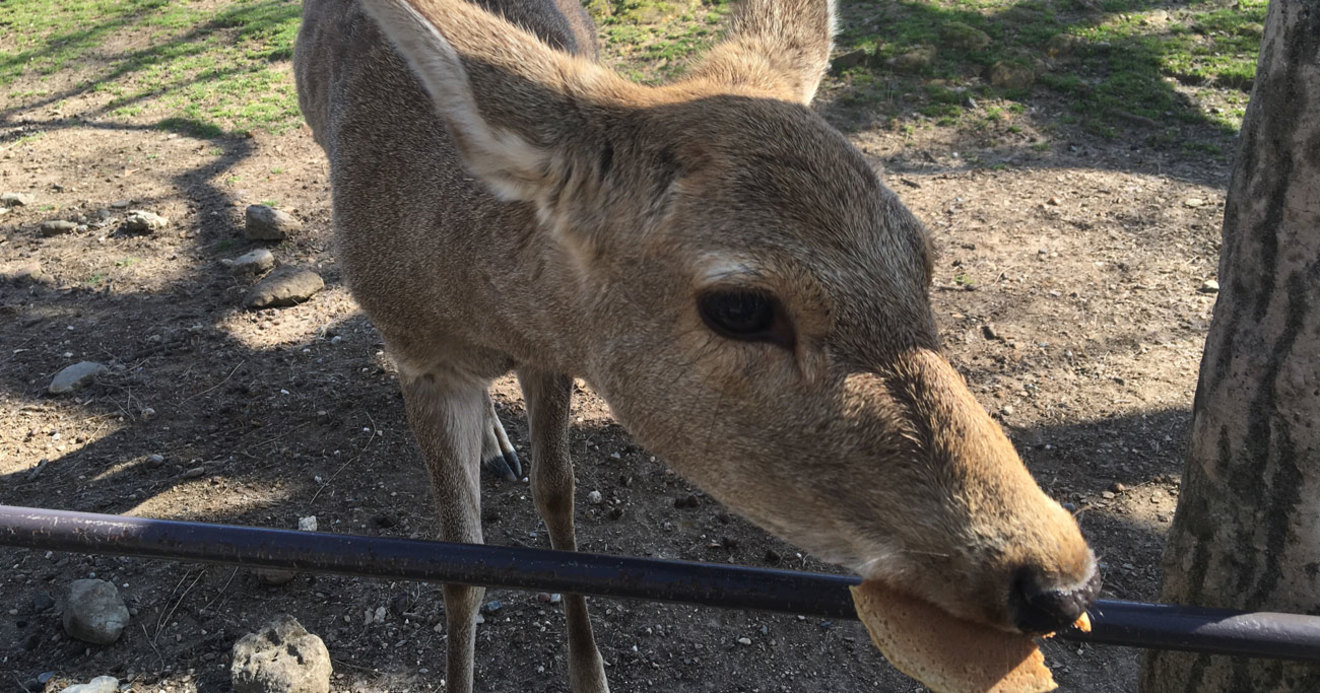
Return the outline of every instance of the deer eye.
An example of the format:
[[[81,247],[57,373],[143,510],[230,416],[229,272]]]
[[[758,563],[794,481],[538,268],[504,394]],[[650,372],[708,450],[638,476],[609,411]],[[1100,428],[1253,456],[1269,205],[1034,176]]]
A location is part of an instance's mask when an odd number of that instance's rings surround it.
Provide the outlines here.
[[[702,294],[698,300],[699,313],[707,326],[721,336],[741,341],[770,342],[787,346],[792,344],[792,335],[777,299],[764,293],[742,290],[717,290]]]

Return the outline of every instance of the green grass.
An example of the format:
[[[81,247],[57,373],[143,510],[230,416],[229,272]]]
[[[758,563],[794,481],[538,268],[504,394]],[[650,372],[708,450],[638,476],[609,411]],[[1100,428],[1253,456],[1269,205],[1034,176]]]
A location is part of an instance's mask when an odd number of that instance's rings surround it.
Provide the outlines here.
[[[23,80],[26,103],[34,98],[55,103],[87,92],[104,98],[92,116],[139,122],[144,118],[165,129],[206,136],[263,129],[277,132],[295,126],[300,119],[293,85],[287,70],[301,7],[293,0],[240,0],[220,5],[162,0],[21,0],[0,3],[0,30],[12,35],[0,44],[0,86]],[[32,89],[33,82],[61,83],[57,89]]]
[[[1205,126],[1225,137],[1238,128],[1254,73],[1267,0],[1192,0],[1169,7],[1151,0],[841,0],[840,53],[862,51],[859,64],[833,72],[835,104],[900,128],[944,127],[1025,138],[1031,113],[1045,98],[1070,110],[1062,124],[1112,138],[1136,128],[1157,143],[1167,141],[1167,125]],[[281,133],[300,121],[288,64],[301,10],[297,0],[235,0],[227,3],[157,0],[0,0],[0,87],[10,98],[0,117],[26,106],[57,107],[74,96],[100,97],[90,118],[145,124],[200,137],[264,130]],[[731,0],[583,0],[600,29],[604,59],[635,80],[654,82],[680,75],[698,52],[718,37]],[[1182,149],[1212,155],[1222,144],[1206,143]]]
[[[690,59],[720,36],[723,20],[731,4],[729,0],[584,0],[584,4],[598,25],[602,42],[602,57],[628,76],[643,83],[654,83],[677,76],[686,68]]]
[[[935,82],[967,89],[978,99],[999,101],[995,105],[1027,103],[1042,93],[1067,100],[1083,128],[1109,137],[1139,121],[1175,121],[1208,125],[1227,135],[1238,129],[1255,71],[1267,0],[1194,0],[1168,9],[1153,0],[999,0],[843,0],[844,27],[838,41],[841,51],[864,51],[867,57],[861,65],[842,72],[842,79],[864,91],[875,81],[857,80],[863,75],[886,75],[899,81],[898,90],[921,93],[918,84]],[[1199,85],[1212,88],[1224,107],[1209,108],[1185,94],[1186,88]],[[927,92],[914,109],[931,119],[948,119],[947,111],[920,103],[940,103],[939,95]],[[994,79],[1009,68],[1026,76],[1026,85]],[[871,100],[879,106],[886,100],[877,94]],[[926,56],[914,63],[910,58],[918,53]]]

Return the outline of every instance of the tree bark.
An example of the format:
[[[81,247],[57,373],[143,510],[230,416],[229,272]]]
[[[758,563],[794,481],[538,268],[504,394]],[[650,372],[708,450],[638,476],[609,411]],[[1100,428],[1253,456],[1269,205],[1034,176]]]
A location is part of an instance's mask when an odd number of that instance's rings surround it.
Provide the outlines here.
[[[1240,148],[1228,191],[1219,272],[1221,286],[1201,365],[1182,491],[1163,561],[1163,601],[1240,609],[1320,614],[1320,0],[1271,0],[1254,85],[1243,124]],[[1320,665],[1155,651],[1146,660],[1141,683],[1145,693],[1320,692]]]

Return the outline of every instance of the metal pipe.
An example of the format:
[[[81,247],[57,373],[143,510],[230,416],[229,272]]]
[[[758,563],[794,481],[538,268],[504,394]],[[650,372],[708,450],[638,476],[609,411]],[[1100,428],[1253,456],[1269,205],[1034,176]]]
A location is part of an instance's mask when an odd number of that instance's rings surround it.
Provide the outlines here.
[[[848,587],[859,583],[857,577],[525,548],[382,538],[140,518],[0,505],[0,545],[334,573],[358,576],[483,585],[791,613],[831,619],[856,619]],[[1091,610],[1093,629],[1089,634],[1066,628],[1057,637],[1081,642],[1271,658],[1320,661],[1320,617],[1260,612],[1253,613],[1100,599]]]

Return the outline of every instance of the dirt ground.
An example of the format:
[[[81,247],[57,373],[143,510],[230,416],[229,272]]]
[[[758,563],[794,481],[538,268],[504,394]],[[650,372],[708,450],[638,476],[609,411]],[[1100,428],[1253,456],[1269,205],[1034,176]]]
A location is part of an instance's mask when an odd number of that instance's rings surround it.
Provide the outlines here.
[[[418,451],[408,432],[392,367],[378,337],[346,291],[332,253],[326,164],[307,131],[204,140],[151,127],[150,111],[129,122],[97,116],[97,92],[70,95],[56,111],[47,99],[10,100],[0,108],[0,191],[32,193],[37,201],[0,215],[0,503],[288,528],[315,514],[321,530],[391,537],[432,537],[434,524]],[[941,250],[932,298],[947,351],[985,407],[1003,423],[1044,489],[1073,507],[1103,562],[1104,597],[1149,600],[1156,596],[1162,541],[1174,508],[1199,356],[1215,298],[1202,285],[1215,277],[1227,161],[1190,147],[1146,148],[1140,122],[1115,139],[1098,139],[1055,122],[1063,107],[1042,99],[1008,130],[970,137],[932,126],[905,130],[831,103],[847,86],[833,83],[823,93],[821,109],[852,137],[936,236]],[[110,673],[141,691],[227,691],[233,641],[281,611],[324,638],[334,661],[334,691],[442,691],[442,605],[436,585],[304,575],[281,587],[266,586],[248,569],[4,549],[0,577],[0,689],[17,690],[42,672],[54,672],[45,691]],[[890,669],[855,623],[596,598],[594,622],[612,684],[618,691],[920,691],[920,686]],[[585,390],[576,396],[573,441],[579,484],[578,527],[582,549],[597,552],[832,571],[725,511],[631,442],[600,399]],[[477,677],[491,691],[567,691],[562,612],[533,594],[491,589],[488,599],[502,602],[479,630]],[[219,263],[259,246],[242,234],[245,205],[271,200],[306,223],[302,231],[271,248],[280,263],[312,267],[327,280],[327,289],[297,307],[249,312],[239,306],[248,285]],[[64,635],[57,607],[39,609],[42,594],[61,602],[70,581],[94,575],[116,582],[134,612],[133,623],[114,646],[89,646]],[[1064,691],[1134,691],[1139,652],[1050,641],[1044,647]],[[487,541],[505,545],[549,546],[524,484],[486,480]],[[83,359],[105,363],[111,370],[87,389],[56,397],[45,392],[54,373]],[[494,388],[500,415],[525,456],[526,417],[515,382],[505,378]],[[171,220],[169,229],[148,236],[122,233],[118,225],[128,208],[151,210]],[[54,218],[84,223],[72,233],[44,237],[38,224]],[[1224,138],[1215,132],[1183,125],[1182,140]],[[675,507],[692,493],[697,507]]]

